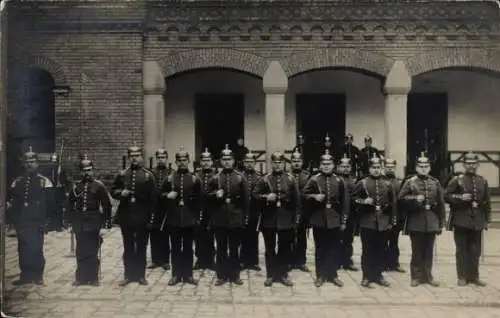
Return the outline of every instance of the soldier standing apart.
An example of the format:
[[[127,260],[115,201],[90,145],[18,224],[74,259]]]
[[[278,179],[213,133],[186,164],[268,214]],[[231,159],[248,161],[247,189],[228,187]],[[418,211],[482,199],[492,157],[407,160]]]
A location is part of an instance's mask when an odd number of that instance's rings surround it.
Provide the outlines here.
[[[305,217],[301,217],[294,238],[292,241],[291,262],[291,269],[298,269],[303,272],[310,272],[310,271],[306,264],[307,238],[307,233],[309,225],[308,221]],[[291,158],[292,174],[297,183],[300,196],[302,192],[310,176],[306,170],[303,170],[303,158],[301,153],[296,149],[292,154]],[[305,215],[304,209],[308,208],[304,205],[302,200],[300,200],[301,204],[299,214],[303,216]]]
[[[435,245],[436,235],[441,233],[444,226],[445,218],[444,192],[438,180],[430,176],[430,160],[423,154],[417,160],[416,169],[417,175],[411,177],[404,182],[399,192],[398,198],[403,205],[406,221],[404,231],[410,235],[412,253],[410,266],[411,272],[411,286],[414,287],[420,284],[427,283],[432,286],[436,287],[440,285],[432,276],[433,255]]]
[[[189,171],[189,154],[185,151],[181,149],[176,155],[176,160],[177,170],[170,175],[164,183],[161,189],[162,197],[166,197],[168,201],[166,215],[163,223],[166,223],[170,234],[172,251],[172,277],[168,283],[171,286],[178,284],[182,281],[192,285],[197,285],[198,282],[193,278],[193,244],[195,237],[195,228],[199,226],[201,214],[201,203],[203,195],[201,182],[195,174]]]
[[[210,220],[210,224],[214,231],[215,235],[217,248],[216,255],[216,271],[217,279],[214,286],[220,286],[229,281],[230,282],[237,285],[242,285],[243,281],[240,278],[240,265],[239,248],[240,250],[242,232],[248,220],[249,199],[248,187],[246,178],[240,173],[234,169],[234,158],[232,152],[227,145],[221,152],[221,157],[222,171],[214,176],[209,183],[209,194],[214,203],[214,208]]]
[[[260,271],[261,269],[259,265],[259,232],[257,228],[258,226],[260,214],[260,202],[250,197],[249,213],[248,218],[248,224],[245,230],[242,242],[241,253],[241,259],[242,267],[245,269]],[[261,176],[255,169],[256,161],[255,155],[248,151],[243,161],[244,169],[243,174],[247,180],[248,192],[252,193],[254,188]]]
[[[265,245],[265,258],[267,278],[264,285],[269,288],[274,282],[279,282],[286,286],[293,286],[293,282],[288,277],[288,267],[290,260],[292,242],[294,233],[293,232],[300,218],[300,195],[296,182],[292,176],[284,172],[284,155],[279,152],[276,152],[271,155],[272,167],[272,172],[267,174],[261,178],[255,187],[253,193],[253,198],[260,201],[262,205],[261,222],[262,231]]]
[[[481,253],[482,235],[482,231],[487,229],[488,225],[491,221],[491,206],[488,183],[484,178],[476,173],[479,164],[477,155],[473,153],[465,154],[464,163],[465,172],[454,177],[448,184],[446,188],[445,195],[446,202],[450,203],[450,217],[448,225],[448,230],[454,230],[454,238],[456,246],[456,267],[459,286],[464,286],[470,283],[480,286],[486,286],[485,282],[479,279],[479,261]]]
[[[346,224],[346,229],[341,234],[341,242],[339,247],[338,260],[339,269],[342,268],[348,271],[358,271],[359,269],[355,267],[352,259],[353,255],[353,245],[354,237],[358,231],[354,202],[350,199],[348,218]],[[356,177],[352,173],[352,169],[350,161],[346,154],[340,160],[338,168],[338,172],[346,184],[350,198],[354,189],[356,181]]]
[[[43,249],[44,245],[44,229],[47,219],[47,210],[52,208],[53,203],[52,192],[50,191],[53,186],[52,182],[46,177],[38,173],[38,166],[37,155],[30,146],[28,151],[24,155],[24,165],[25,173],[14,180],[8,192],[7,207],[12,215],[15,228],[17,233],[19,257],[19,264],[21,272],[20,279],[13,282],[14,285],[35,284],[42,286],[45,263],[44,253]]]
[[[311,202],[310,209],[309,222],[313,229],[315,248],[316,279],[315,286],[320,288],[327,281],[332,283],[339,287],[344,285],[342,281],[338,278],[337,270],[338,266],[336,263],[341,239],[341,232],[345,230],[349,211],[349,195],[347,186],[341,178],[334,174],[334,159],[326,149],[325,154],[320,157],[320,173],[311,177],[305,186],[304,191],[304,197]]]
[[[88,285],[99,286],[99,273],[100,261],[98,257],[98,252],[103,242],[100,234],[100,230],[103,224],[109,229],[111,228],[111,212],[112,206],[109,198],[109,194],[104,184],[93,177],[93,163],[86,156],[80,161],[81,181],[73,185],[73,189],[69,192],[70,212],[69,219],[76,238],[76,254],[77,266],[75,276],[74,286],[83,285]],[[102,206],[102,212],[99,210]]]
[[[353,192],[352,198],[358,205],[359,222],[362,247],[362,253],[361,260],[363,276],[361,286],[368,288],[373,288],[373,283],[386,287],[390,286],[389,282],[384,279],[382,273],[385,269],[385,263],[384,256],[387,233],[397,222],[396,208],[397,196],[393,186],[384,180],[381,169],[382,169],[381,160],[374,156],[370,161],[369,172],[368,176],[357,182]]]
[[[386,243],[386,258],[385,269],[389,271],[395,271],[400,273],[404,273],[406,271],[400,266],[399,259],[400,254],[399,245],[399,239],[400,233],[403,229],[405,221],[405,218],[401,208],[399,206],[396,211],[397,215],[397,224],[391,229],[387,233],[388,235]],[[393,188],[397,193],[401,187],[402,179],[395,175],[396,165],[396,160],[389,158],[385,158],[385,179]]]
[[[149,231],[154,223],[154,212],[156,207],[157,197],[157,189],[153,174],[143,166],[142,148],[133,146],[128,149],[128,157],[130,161],[130,167],[122,171],[116,178],[112,187],[112,196],[116,199],[120,201],[115,218],[116,223],[120,225],[124,248],[123,258],[124,266],[124,280],[120,282],[120,286],[124,286],[132,282],[137,282],[141,285],[149,285],[145,277],[146,267],[146,254],[149,235]]]
[[[167,229],[161,230],[159,222],[164,219],[164,215],[166,207],[164,198],[160,197],[157,202],[156,215],[155,221],[157,222],[151,231],[150,236],[150,244],[152,264],[148,268],[153,269],[161,267],[165,270],[170,270],[170,244],[168,231]],[[161,189],[164,182],[167,178],[169,173],[167,165],[168,155],[166,150],[161,148],[156,150],[155,155],[157,163],[156,168],[152,171],[155,179],[157,189]]]
[[[215,270],[215,237],[213,232],[209,227],[209,223],[213,202],[210,201],[209,195],[209,183],[215,172],[214,171],[212,156],[207,147],[200,157],[201,170],[197,174],[198,178],[201,180],[203,193],[202,210],[200,224],[197,228],[195,242],[195,254],[197,259],[195,264],[194,269],[208,269]]]

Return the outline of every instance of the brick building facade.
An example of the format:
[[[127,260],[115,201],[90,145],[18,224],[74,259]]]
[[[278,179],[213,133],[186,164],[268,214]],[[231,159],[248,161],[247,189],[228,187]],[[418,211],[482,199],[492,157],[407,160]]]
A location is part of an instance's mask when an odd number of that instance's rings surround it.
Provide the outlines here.
[[[299,133],[312,140],[329,133],[336,142],[341,141],[345,132],[354,133],[358,145],[366,133],[374,135],[375,145],[399,161],[401,169],[425,148],[445,168],[451,154],[469,150],[482,151],[488,158],[481,167],[494,187],[498,187],[498,152],[500,145],[494,135],[500,132],[496,119],[500,113],[496,104],[500,66],[500,11],[496,1],[422,1],[416,0],[297,1],[11,1],[8,6],[8,83],[10,150],[13,155],[31,142],[48,152],[64,141],[66,163],[76,162],[80,153],[88,152],[103,173],[116,173],[126,148],[135,141],[143,142],[148,157],[162,145],[172,154],[182,145],[191,153],[199,153],[204,147],[233,142],[241,134],[250,149],[268,151],[292,149]],[[34,74],[32,70],[45,70],[52,80]],[[228,140],[212,132],[222,127]],[[51,103],[55,106],[52,120],[46,107]],[[42,88],[51,86],[53,94],[42,93]],[[323,118],[332,118],[332,123],[324,122]]]

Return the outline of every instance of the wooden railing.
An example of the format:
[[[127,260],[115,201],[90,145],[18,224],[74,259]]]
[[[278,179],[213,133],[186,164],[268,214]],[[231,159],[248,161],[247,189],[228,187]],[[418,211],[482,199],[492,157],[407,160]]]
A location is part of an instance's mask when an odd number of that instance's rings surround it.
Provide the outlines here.
[[[491,190],[493,194],[500,194],[500,151],[492,151],[477,150],[473,151],[478,155],[480,165],[478,169],[478,173],[485,177],[489,184]],[[450,150],[448,154],[449,169],[452,174],[458,171],[463,171],[462,165],[463,159],[466,153],[467,153],[471,150]]]

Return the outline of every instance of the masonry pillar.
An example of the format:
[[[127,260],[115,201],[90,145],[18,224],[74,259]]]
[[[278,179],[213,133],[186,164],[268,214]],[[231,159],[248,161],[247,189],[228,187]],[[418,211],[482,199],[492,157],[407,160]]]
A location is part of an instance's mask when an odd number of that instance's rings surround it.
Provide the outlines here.
[[[285,96],[288,86],[288,78],[281,65],[278,61],[272,61],[263,76],[263,88],[265,95],[265,118],[266,170],[269,170],[270,164],[270,157],[273,152],[277,151],[284,152],[285,128]]]
[[[407,161],[407,96],[411,89],[411,77],[403,61],[397,60],[393,65],[386,79],[384,87],[385,99],[385,156],[397,160],[397,169],[396,174],[401,177],[404,177],[405,168]]]
[[[165,121],[164,114],[164,102],[163,95],[165,91],[165,80],[161,71],[156,61],[143,61],[143,82],[144,104],[144,146],[146,165],[149,157],[153,156],[157,148],[164,147],[164,125]]]

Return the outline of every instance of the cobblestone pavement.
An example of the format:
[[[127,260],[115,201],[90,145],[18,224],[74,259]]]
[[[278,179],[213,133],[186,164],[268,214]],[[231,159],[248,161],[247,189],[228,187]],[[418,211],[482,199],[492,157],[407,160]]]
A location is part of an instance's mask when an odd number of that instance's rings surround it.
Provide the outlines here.
[[[453,315],[460,317],[500,317],[500,236],[500,230],[494,229],[486,232],[485,257],[481,266],[482,277],[489,285],[483,288],[471,286],[456,287],[453,238],[449,231],[439,237],[434,274],[442,283],[442,287],[434,288],[428,286],[410,287],[408,274],[387,273],[386,277],[392,284],[391,288],[378,287],[372,290],[363,289],[359,286],[361,274],[341,271],[339,275],[346,285],[341,289],[328,285],[318,289],[313,286],[313,278],[311,274],[294,271],[291,275],[296,284],[293,288],[276,285],[267,289],[263,286],[264,272],[244,272],[242,277],[246,283],[242,286],[213,287],[214,273],[210,271],[198,271],[195,276],[200,279],[200,284],[196,287],[186,285],[173,287],[167,286],[169,272],[154,270],[148,273],[149,286],[130,285],[123,288],[117,286],[117,282],[122,278],[121,238],[117,228],[104,232],[105,241],[102,252],[102,283],[100,287],[75,287],[71,285],[74,275],[74,258],[69,257],[69,232],[48,233],[45,247],[47,263],[45,276],[46,286],[37,287],[33,286],[14,287],[9,283],[18,277],[17,254],[17,243],[15,238],[7,238],[7,292],[9,296],[8,304],[11,312],[20,314],[24,317],[138,317],[200,317],[275,317],[279,316],[298,317],[355,317],[441,317]],[[404,267],[409,268],[409,240],[406,236],[401,239],[401,260]],[[360,251],[359,239],[355,239],[355,262],[359,265]],[[308,255],[308,260],[313,261],[311,240]],[[263,264],[263,253],[261,253],[261,264]]]

